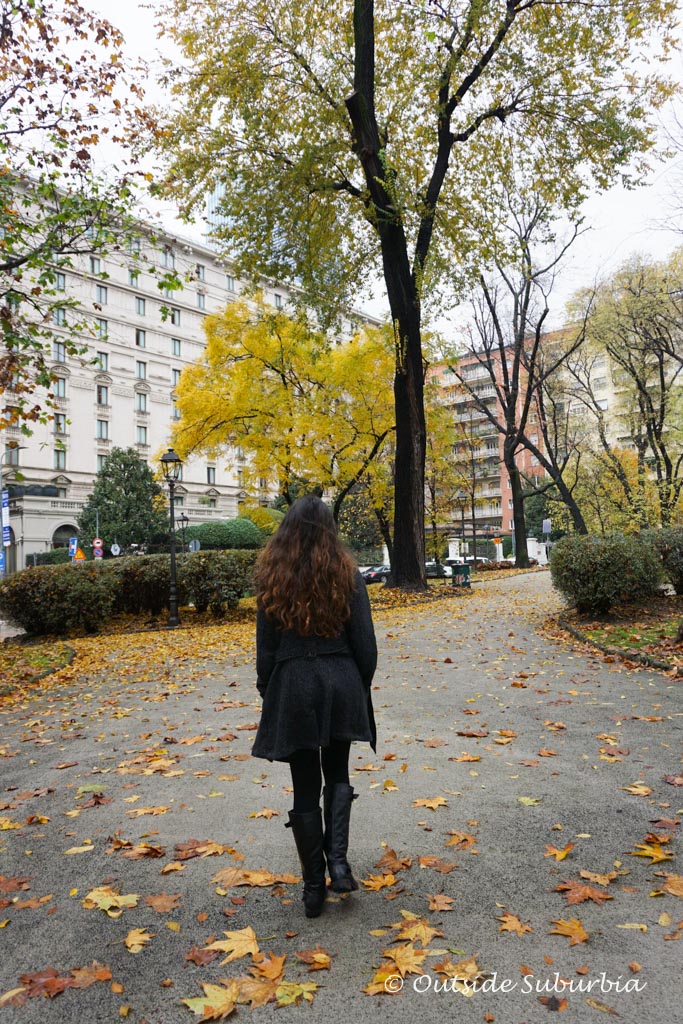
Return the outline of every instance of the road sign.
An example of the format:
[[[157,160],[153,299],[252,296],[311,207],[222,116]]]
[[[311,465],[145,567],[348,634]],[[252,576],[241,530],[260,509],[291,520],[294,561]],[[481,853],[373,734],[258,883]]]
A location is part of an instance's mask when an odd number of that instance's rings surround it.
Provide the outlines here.
[[[0,576],[4,576],[5,572],[5,564],[6,558],[4,549],[0,547]]]
[[[121,550],[120,546],[116,543],[115,543],[111,546],[110,550],[112,555],[116,557],[120,554]]]
[[[542,530],[543,534],[551,534],[551,518],[545,518],[542,523]]]
[[[188,548],[190,552],[196,552],[200,550],[201,545],[199,539],[194,539],[189,542]]]
[[[70,537],[69,540],[69,546],[68,550],[69,552],[69,556],[73,558],[75,556],[78,544],[78,537]]]
[[[92,541],[93,547],[103,547],[103,542],[101,538],[97,537]]]
[[[74,559],[76,561],[83,561],[87,559],[84,553],[81,548],[78,548],[75,554]]]
[[[9,493],[7,490],[3,490],[1,504],[2,510],[1,514],[2,530],[2,538],[3,546],[7,547],[11,545],[10,523],[9,508]]]
[[[103,557],[103,549],[98,547],[99,548],[94,548],[93,553],[93,557],[96,559],[102,559]]]

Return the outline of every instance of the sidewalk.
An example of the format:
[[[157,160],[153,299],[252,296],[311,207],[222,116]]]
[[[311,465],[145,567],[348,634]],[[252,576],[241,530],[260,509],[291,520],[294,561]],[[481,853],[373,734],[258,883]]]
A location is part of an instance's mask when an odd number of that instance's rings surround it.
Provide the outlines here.
[[[421,1015],[438,1022],[538,1024],[566,998],[566,1022],[601,1022],[614,1011],[625,1021],[676,1019],[681,1000],[680,962],[683,909],[680,871],[681,683],[650,670],[628,671],[624,665],[553,643],[536,630],[559,605],[545,572],[492,582],[471,597],[377,616],[380,662],[373,692],[378,728],[377,755],[359,743],[352,748],[354,802],[350,859],[364,891],[328,903],[320,919],[306,920],[296,884],[235,885],[240,871],[299,874],[293,841],[283,826],[291,801],[287,768],[248,756],[259,712],[249,635],[228,628],[81,641],[76,662],[22,705],[0,707],[0,1023],[75,1024],[80,1021],[179,1024],[201,1019],[181,1001],[202,996],[202,986],[269,970],[247,958],[211,958],[210,943],[251,926],[261,951],[282,956],[286,981],[319,986],[308,991],[313,1006],[237,1006],[233,1019],[334,1021],[412,1024]],[[62,980],[96,961],[100,966],[56,996],[2,1006],[2,993],[51,985],[27,976],[52,968]],[[489,990],[470,996],[434,988],[455,962],[471,958],[472,973],[487,972]],[[383,960],[407,972],[398,995],[366,995]],[[134,902],[115,917],[92,905],[107,887]],[[330,969],[311,972],[294,954],[319,947],[330,954]],[[129,952],[124,942],[134,928],[144,933],[140,953]],[[570,980],[584,991],[558,992],[556,974]],[[411,926],[410,914],[426,919],[434,932]]]

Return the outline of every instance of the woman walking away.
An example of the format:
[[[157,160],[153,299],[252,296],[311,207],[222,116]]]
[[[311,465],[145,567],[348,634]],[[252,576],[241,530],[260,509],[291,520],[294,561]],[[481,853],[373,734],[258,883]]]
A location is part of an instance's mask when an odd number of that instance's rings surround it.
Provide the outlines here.
[[[307,917],[316,917],[321,913],[326,893],[326,865],[334,892],[349,892],[358,888],[347,860],[350,814],[354,791],[349,783],[348,762],[351,741],[369,741],[376,750],[376,733],[370,691],[377,660],[377,650],[366,586],[352,559],[340,541],[331,511],[321,499],[309,494],[293,504],[259,557],[256,576],[257,602],[257,686],[263,699],[262,717],[251,753],[256,757],[289,762],[294,794],[287,827],[292,828],[304,879],[303,900]],[[324,778],[324,833],[320,804],[322,774]]]

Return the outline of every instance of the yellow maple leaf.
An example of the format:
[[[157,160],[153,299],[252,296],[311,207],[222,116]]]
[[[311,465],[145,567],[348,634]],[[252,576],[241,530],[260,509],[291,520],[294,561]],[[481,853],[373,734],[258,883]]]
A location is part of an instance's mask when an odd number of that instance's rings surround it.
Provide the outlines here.
[[[393,961],[399,974],[403,977],[407,974],[418,974],[420,975],[424,973],[420,966],[424,961],[427,955],[427,951],[423,950],[417,950],[411,942],[383,951],[383,956]]]
[[[286,954],[278,956],[272,953],[267,959],[263,954],[254,955],[254,963],[249,969],[251,974],[257,978],[272,980],[278,979],[282,974],[284,965],[286,958]]]
[[[248,926],[241,930],[223,932],[226,937],[224,940],[218,940],[204,947],[208,949],[215,949],[229,954],[221,963],[225,964],[241,958],[248,955],[252,955],[260,952],[255,932]]]
[[[318,990],[318,985],[313,982],[305,982],[301,983],[284,981],[280,983],[276,990],[276,998],[278,1006],[295,1005],[299,1004],[302,999],[310,1003],[313,1003],[314,993]]]
[[[86,909],[97,908],[103,910],[112,918],[119,918],[125,909],[137,906],[140,897],[134,894],[122,895],[110,886],[101,886],[93,889],[82,899],[82,906]]]
[[[371,982],[363,990],[365,994],[372,995],[395,994],[401,991],[402,985],[394,983],[397,978],[397,969],[395,963],[388,961],[382,961],[374,975]]]
[[[275,994],[279,983],[278,979],[271,979],[252,977],[241,977],[235,980],[239,987],[238,1004],[249,1004],[252,1009],[265,1005],[269,1002],[275,1001]],[[219,979],[227,984],[230,979]]]
[[[200,1021],[214,1021],[226,1019],[233,1011],[240,994],[239,986],[236,980],[231,980],[226,987],[205,982],[201,982],[205,995],[189,999],[183,999],[182,1002],[197,1015],[201,1015]]]
[[[441,912],[452,911],[453,908],[454,898],[441,894],[426,894],[429,901],[429,911]]]
[[[388,874],[377,875],[369,874],[369,880],[361,879],[363,885],[370,891],[378,891],[385,887],[389,887],[395,884],[397,880],[393,873],[386,873]]]
[[[637,782],[621,788],[623,790],[634,796],[647,796],[651,795],[652,791],[651,787],[639,782]]]
[[[569,842],[564,848],[560,849],[557,848],[553,845],[546,845],[544,855],[544,857],[553,856],[557,862],[564,860],[572,849],[573,849],[575,844]]]
[[[665,850],[659,843],[654,842],[650,843],[636,844],[636,850],[632,851],[627,851],[628,855],[650,858],[650,864],[659,863],[673,859],[674,855],[671,851]]]
[[[440,807],[444,807],[448,806],[447,802],[441,795],[434,798],[426,798],[413,800],[412,807],[425,807],[434,810]]]
[[[249,818],[264,818],[270,820],[274,816],[279,816],[280,812],[276,810],[268,808],[265,808],[257,812],[253,812],[249,814]]]
[[[126,948],[133,954],[138,953],[149,943],[154,936],[154,933],[149,933],[144,929],[136,928],[130,930],[124,941]]]
[[[556,927],[551,930],[549,934],[555,934],[565,936],[570,938],[570,946],[582,943],[588,941],[589,935],[585,930],[580,920],[572,917],[567,921],[562,919],[552,922]]]
[[[520,936],[526,933],[533,932],[533,929],[528,925],[522,923],[519,917],[509,912],[505,911],[497,920],[501,922],[500,928],[500,932],[511,932]]]
[[[397,939],[406,939],[412,942],[419,941],[423,947],[428,946],[434,936],[443,936],[445,932],[431,927],[425,919],[417,919],[419,920],[399,924],[400,930],[397,935]]]
[[[321,970],[329,970],[331,966],[331,958],[328,952],[317,945],[315,950],[308,949],[300,951],[295,954],[298,960],[308,965],[309,972]]]

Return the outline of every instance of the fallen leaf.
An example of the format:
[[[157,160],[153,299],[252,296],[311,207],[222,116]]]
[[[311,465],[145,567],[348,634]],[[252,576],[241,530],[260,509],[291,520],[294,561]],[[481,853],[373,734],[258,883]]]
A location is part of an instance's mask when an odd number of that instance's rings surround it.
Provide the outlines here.
[[[137,928],[129,931],[124,941],[125,945],[129,952],[135,954],[140,952],[151,940],[154,936],[154,933],[148,933],[145,929]]]
[[[544,856],[546,857],[553,856],[557,862],[564,860],[572,849],[573,849],[575,844],[569,842],[564,848],[559,849],[552,845],[546,845]]]
[[[222,1020],[228,1017],[233,1011],[239,997],[240,992],[238,984],[235,980],[231,980],[226,987],[205,982],[201,983],[205,996],[181,1000],[185,1005],[197,1015],[201,1015],[200,1021]]]
[[[589,937],[580,920],[575,918],[571,918],[567,921],[562,919],[552,922],[556,927],[551,930],[549,934],[555,934],[568,937],[570,938],[570,947],[587,941]]]
[[[331,965],[331,958],[327,951],[318,946],[313,950],[309,949],[300,951],[295,954],[298,960],[308,965],[309,972],[324,970],[329,970]]]
[[[509,912],[504,912],[502,916],[497,918],[498,921],[502,922],[499,929],[500,932],[512,932],[520,936],[534,931],[529,925],[523,924],[517,916]]]
[[[252,955],[259,952],[259,948],[255,933],[251,927],[236,931],[229,931],[222,933],[227,937],[223,940],[219,940],[207,945],[206,949],[215,949],[229,954],[220,964],[225,964],[249,955]]]

